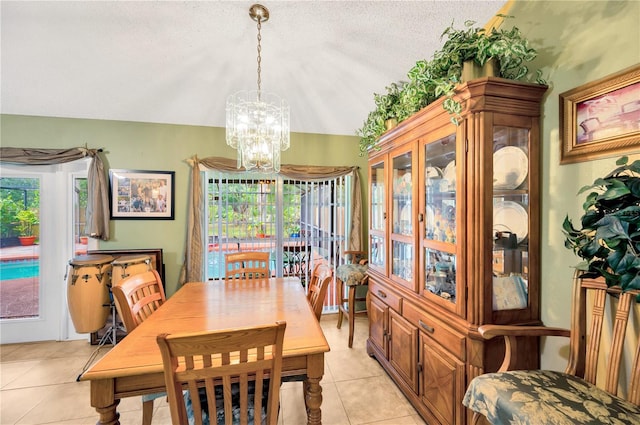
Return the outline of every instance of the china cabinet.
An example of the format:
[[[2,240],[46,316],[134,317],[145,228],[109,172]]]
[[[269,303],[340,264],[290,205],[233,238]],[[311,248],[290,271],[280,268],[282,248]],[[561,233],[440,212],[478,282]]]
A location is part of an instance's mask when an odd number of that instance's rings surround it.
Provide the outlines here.
[[[539,324],[540,191],[539,130],[540,105],[545,86],[486,76],[459,86],[455,96],[464,106],[457,126],[451,123],[449,114],[442,109],[441,100],[430,105],[380,137],[378,149],[369,152],[369,294],[368,305],[370,328],[367,351],[379,361],[427,422],[431,424],[467,424],[469,415],[461,403],[467,384],[478,374],[497,370],[504,348],[502,341],[484,341],[477,332],[478,326],[489,323],[523,325]],[[532,368],[539,366],[539,348],[537,339],[518,340],[519,367]]]

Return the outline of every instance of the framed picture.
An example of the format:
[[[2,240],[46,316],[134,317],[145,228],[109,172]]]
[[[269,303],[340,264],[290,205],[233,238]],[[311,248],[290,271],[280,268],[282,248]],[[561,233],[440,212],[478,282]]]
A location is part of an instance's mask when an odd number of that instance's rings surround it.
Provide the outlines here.
[[[606,157],[640,152],[640,65],[635,65],[619,72],[581,86],[560,94],[561,155],[559,163],[564,164],[586,161]]]
[[[148,219],[174,220],[174,204],[175,172],[167,171],[153,171],[113,169],[109,171],[110,185],[110,199],[111,219]]]

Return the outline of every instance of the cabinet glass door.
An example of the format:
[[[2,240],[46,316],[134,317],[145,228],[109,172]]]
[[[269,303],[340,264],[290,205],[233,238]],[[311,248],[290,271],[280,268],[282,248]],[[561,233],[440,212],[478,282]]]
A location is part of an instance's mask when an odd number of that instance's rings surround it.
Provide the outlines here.
[[[400,279],[399,282],[407,287],[412,288],[414,260],[413,256],[414,246],[414,238],[413,234],[414,222],[412,202],[413,192],[412,159],[412,152],[406,152],[391,158],[392,174],[392,194],[391,207],[392,211],[391,230],[392,236],[391,252],[392,256],[391,271],[393,276]]]
[[[385,263],[385,245],[386,219],[386,200],[385,173],[385,162],[381,161],[370,166],[370,201],[371,205],[370,212],[370,229],[369,250],[370,248],[369,263],[370,266],[380,268],[384,273]]]
[[[493,310],[502,310],[526,308],[528,304],[528,270],[529,246],[528,242],[529,222],[529,154],[528,149],[529,129],[501,126],[495,126],[493,138],[493,242]]]
[[[424,291],[431,293],[455,304],[457,290],[456,283],[456,242],[457,238],[456,217],[457,176],[456,167],[456,145],[455,134],[453,134],[424,145],[424,168],[423,172],[425,188],[424,205],[422,206],[423,222],[422,234],[424,235],[423,245],[424,265]]]

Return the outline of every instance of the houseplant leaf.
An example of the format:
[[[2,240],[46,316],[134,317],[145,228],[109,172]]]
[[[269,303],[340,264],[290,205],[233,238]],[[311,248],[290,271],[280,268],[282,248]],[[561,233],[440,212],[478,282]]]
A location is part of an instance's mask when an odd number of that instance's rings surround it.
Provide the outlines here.
[[[628,165],[628,157],[622,157],[615,163],[619,166],[604,177],[597,178],[591,185],[583,186],[577,194],[588,193],[583,204],[584,213],[580,220],[581,228],[576,230],[568,216],[563,220],[562,229],[565,236],[565,246],[585,261],[576,266],[581,270],[585,270],[584,277],[604,277],[608,286],[620,286],[623,291],[631,289],[640,289],[640,160]]]

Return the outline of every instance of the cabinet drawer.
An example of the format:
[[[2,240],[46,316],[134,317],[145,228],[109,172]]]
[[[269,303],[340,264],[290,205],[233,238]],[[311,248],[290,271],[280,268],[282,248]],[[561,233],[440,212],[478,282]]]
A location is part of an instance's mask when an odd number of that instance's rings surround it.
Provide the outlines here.
[[[402,297],[393,292],[385,287],[374,281],[370,281],[369,286],[369,292],[374,295],[381,300],[392,309],[401,314],[402,301]]]
[[[465,360],[465,348],[466,340],[464,336],[447,326],[442,322],[430,315],[418,309],[409,303],[404,303],[403,308],[403,317],[416,326],[424,333],[435,340],[437,343],[463,361]]]

